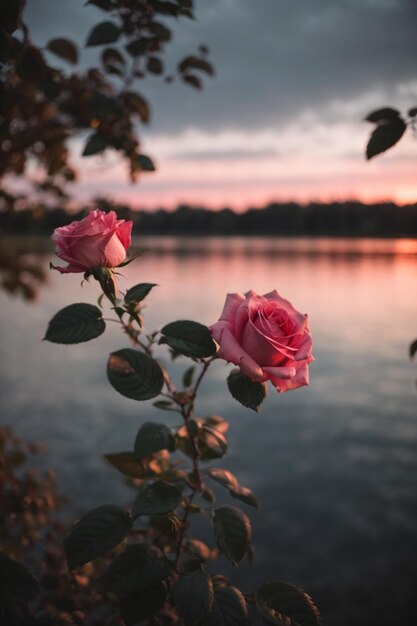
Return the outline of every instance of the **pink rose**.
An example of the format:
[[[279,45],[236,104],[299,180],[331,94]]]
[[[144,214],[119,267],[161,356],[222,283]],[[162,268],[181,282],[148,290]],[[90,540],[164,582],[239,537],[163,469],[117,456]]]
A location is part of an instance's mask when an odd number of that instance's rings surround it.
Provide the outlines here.
[[[62,273],[68,273],[85,272],[99,267],[113,268],[118,266],[125,260],[127,251],[131,242],[132,221],[118,220],[115,211],[106,213],[97,209],[90,212],[88,216],[79,221],[74,221],[68,225],[56,229],[52,237],[57,246],[56,255],[70,265],[63,267],[53,267]]]
[[[213,338],[220,346],[217,356],[240,367],[241,373],[253,381],[261,382],[270,380],[280,393],[309,384],[308,364],[314,360],[312,353],[312,341],[307,316],[297,311],[289,301],[284,299],[275,290],[261,297],[252,291],[244,295],[239,293],[228,294],[220,319],[209,328]]]

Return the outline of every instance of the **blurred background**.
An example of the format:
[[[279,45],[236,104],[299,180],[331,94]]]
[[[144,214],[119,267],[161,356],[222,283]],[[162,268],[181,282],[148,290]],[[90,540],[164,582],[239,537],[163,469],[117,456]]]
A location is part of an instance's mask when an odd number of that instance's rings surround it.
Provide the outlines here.
[[[57,346],[42,341],[48,321],[58,309],[74,302],[95,302],[99,294],[95,284],[80,285],[80,275],[61,276],[47,269],[54,253],[49,236],[54,229],[97,206],[134,220],[133,249],[147,252],[123,270],[122,289],[142,281],[159,283],[147,300],[145,323],[150,332],[177,318],[211,324],[219,319],[226,292],[276,290],[309,316],[314,342],[310,387],[280,395],[271,388],[258,416],[240,406],[228,394],[225,381],[230,368],[219,362],[213,366],[202,387],[197,410],[202,417],[219,412],[230,421],[230,449],[224,464],[260,498],[260,512],[249,511],[254,527],[255,563],[242,565],[231,577],[244,589],[252,589],[268,578],[287,580],[303,587],[321,608],[325,626],[416,624],[417,474],[416,366],[409,360],[409,345],[417,335],[415,287],[417,260],[417,181],[413,107],[417,106],[416,43],[417,9],[414,0],[323,0],[296,2],[288,0],[200,0],[195,3],[195,20],[157,17],[173,31],[168,51],[166,35],[138,58],[126,51],[131,37],[127,27],[111,45],[124,57],[102,59],[103,46],[90,45],[80,53],[96,24],[110,17],[95,3],[28,0],[23,15],[32,42],[50,68],[39,83],[33,80],[33,58],[26,74],[17,60],[13,91],[9,65],[0,66],[4,99],[0,103],[1,156],[0,227],[1,304],[0,421],[28,439],[48,444],[38,464],[57,469],[60,486],[69,499],[65,514],[69,519],[103,503],[127,504],[133,494],[101,457],[105,453],[129,449],[141,422],[162,419],[151,403],[136,403],[116,394],[105,378],[107,354],[128,344],[112,324],[103,337],[81,346]],[[143,100],[139,115],[116,132],[120,99],[135,90]],[[71,53],[53,55],[47,44],[55,37],[69,38],[77,48],[77,69],[67,64]],[[364,153],[371,131],[389,126],[377,152],[389,151],[366,163]],[[90,103],[87,113],[64,101],[72,71],[79,73],[78,102]],[[94,90],[113,102],[109,114],[91,103]],[[55,106],[48,119],[34,113],[34,101]],[[199,62],[182,71],[177,64],[195,49]],[[48,144],[51,118],[65,137]],[[52,152],[66,144],[57,171],[51,170]],[[178,381],[188,364],[180,358],[170,365]],[[100,63],[104,65],[105,85],[87,72]],[[61,96],[49,96],[44,81],[62,87]],[[126,64],[135,64],[135,83],[127,82]],[[212,544],[208,521],[197,532]],[[363,121],[371,111],[386,110],[371,123]],[[5,107],[15,98],[29,109]],[[26,138],[29,125],[38,130],[36,140]],[[97,137],[106,142],[85,151]],[[65,175],[71,165],[77,177]]]

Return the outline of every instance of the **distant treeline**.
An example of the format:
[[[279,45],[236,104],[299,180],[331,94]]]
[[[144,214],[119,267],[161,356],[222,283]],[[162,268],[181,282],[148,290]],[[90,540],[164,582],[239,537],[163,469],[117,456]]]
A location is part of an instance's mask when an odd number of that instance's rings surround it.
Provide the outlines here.
[[[176,210],[135,211],[128,206],[113,204],[105,200],[97,200],[95,205],[104,210],[115,209],[121,218],[134,220],[134,234],[171,235],[229,235],[324,236],[373,237],[393,237],[402,236],[417,237],[417,204],[399,206],[393,203],[365,204],[353,201],[327,204],[313,203],[302,205],[294,203],[272,203],[263,208],[251,208],[239,214],[228,208],[217,211],[185,205],[178,206]],[[11,213],[0,211],[0,229],[5,233],[50,234],[55,228],[85,216],[89,209],[83,208],[77,213],[68,213],[62,208],[44,210],[38,207],[33,210],[24,210]]]

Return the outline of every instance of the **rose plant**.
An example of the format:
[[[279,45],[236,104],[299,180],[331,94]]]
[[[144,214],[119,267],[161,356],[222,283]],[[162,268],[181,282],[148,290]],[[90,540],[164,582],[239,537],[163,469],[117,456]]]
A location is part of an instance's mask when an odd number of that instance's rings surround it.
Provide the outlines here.
[[[245,506],[258,507],[256,495],[229,471],[211,464],[227,453],[227,422],[217,414],[203,418],[194,415],[198,391],[213,360],[220,358],[239,366],[228,376],[228,387],[234,398],[246,407],[257,410],[264,399],[268,379],[281,392],[308,384],[308,365],[313,360],[311,336],[307,319],[274,290],[262,297],[250,290],[246,295],[229,293],[220,319],[209,328],[197,322],[186,320],[174,321],[151,333],[143,331],[142,303],[155,285],[141,282],[120,295],[115,282],[109,290],[108,275],[114,276],[115,267],[123,263],[130,239],[131,224],[118,220],[115,215],[94,211],[85,219],[55,231],[54,239],[58,247],[58,256],[69,264],[62,272],[85,272],[86,277],[93,275],[100,283],[118,322],[133,344],[110,354],[107,365],[108,381],[120,394],[135,401],[153,400],[156,408],[178,414],[179,422],[175,429],[159,422],[145,422],[141,424],[131,450],[104,455],[107,461],[130,480],[138,491],[133,505],[126,509],[107,503],[87,513],[73,527],[64,544],[69,570],[79,568],[115,548],[117,553],[102,581],[108,590],[119,596],[122,623],[173,624],[191,626],[245,626],[265,623],[304,626],[317,626],[320,622],[319,612],[308,595],[293,585],[276,579],[262,584],[255,592],[243,593],[215,568],[214,561],[219,551],[235,566],[252,555],[250,519],[243,509],[233,505],[216,506],[216,495],[211,487],[216,484]],[[86,303],[73,304],[59,311],[49,323],[45,339],[56,343],[73,344],[91,340],[103,333],[106,327],[100,298],[97,306]],[[192,361],[183,374],[182,384],[176,388],[168,372],[155,355],[155,345],[167,346],[172,357],[182,356]],[[216,550],[190,535],[190,515],[210,516]],[[186,469],[178,461],[177,454],[187,457],[190,464]]]

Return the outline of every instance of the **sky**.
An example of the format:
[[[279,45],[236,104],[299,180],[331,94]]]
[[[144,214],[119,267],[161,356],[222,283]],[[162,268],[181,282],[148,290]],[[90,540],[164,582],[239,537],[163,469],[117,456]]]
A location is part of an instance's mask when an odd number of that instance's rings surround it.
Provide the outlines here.
[[[72,145],[73,160],[81,172],[75,195],[85,201],[104,195],[139,208],[173,207],[184,202],[219,208],[227,206],[237,209],[263,205],[268,202],[293,200],[301,202],[357,199],[368,202],[392,199],[400,204],[417,201],[417,139],[410,131],[393,150],[369,162],[363,156],[372,125],[363,121],[369,112],[383,106],[396,107],[404,113],[417,103],[417,0],[196,0],[196,21],[184,20],[172,24],[175,38],[166,58],[168,69],[175,69],[177,61],[203,43],[210,48],[210,58],[216,69],[216,77],[205,79],[203,91],[196,91],[181,83],[168,85],[153,76],[136,85],[152,105],[152,124],[139,129],[143,152],[151,156],[157,166],[157,173],[143,175],[139,184],[129,183],[125,164],[108,150],[103,158],[80,158],[83,140],[75,140]],[[68,36],[83,44],[92,26],[106,18],[106,14],[80,0],[28,0],[26,18],[36,43],[43,45],[52,37]],[[97,50],[83,51],[83,65],[94,64]]]

